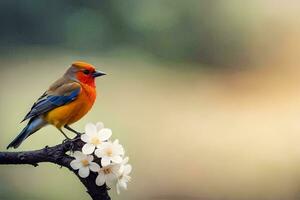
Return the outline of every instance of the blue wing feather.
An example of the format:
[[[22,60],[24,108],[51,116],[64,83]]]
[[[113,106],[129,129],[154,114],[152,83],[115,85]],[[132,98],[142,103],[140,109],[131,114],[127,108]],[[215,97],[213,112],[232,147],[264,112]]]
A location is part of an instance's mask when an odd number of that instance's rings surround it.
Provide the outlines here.
[[[79,94],[80,92],[80,88],[77,88],[68,95],[62,96],[48,95],[50,96],[44,95],[43,94],[43,98],[40,98],[32,107],[30,111],[25,117],[22,121],[22,122],[30,118],[35,117],[39,115],[43,114],[53,109],[61,106],[71,102],[75,100]]]

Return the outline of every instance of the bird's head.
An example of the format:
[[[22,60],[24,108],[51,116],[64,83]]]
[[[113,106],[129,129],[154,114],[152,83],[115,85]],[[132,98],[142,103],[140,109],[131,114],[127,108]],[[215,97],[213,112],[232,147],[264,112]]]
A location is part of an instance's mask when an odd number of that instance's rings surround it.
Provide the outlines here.
[[[66,74],[67,75],[73,79],[74,79],[82,83],[95,87],[95,78],[98,77],[105,75],[106,75],[105,73],[100,71],[96,71],[95,67],[92,65],[88,63],[80,61],[76,61],[78,62],[74,62],[69,69]]]

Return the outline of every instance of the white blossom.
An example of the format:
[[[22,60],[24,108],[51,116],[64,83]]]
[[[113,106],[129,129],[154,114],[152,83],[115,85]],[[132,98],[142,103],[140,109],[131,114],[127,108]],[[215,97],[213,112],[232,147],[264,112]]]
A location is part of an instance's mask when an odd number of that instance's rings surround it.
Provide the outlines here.
[[[101,186],[105,183],[109,185],[116,181],[119,175],[120,169],[120,165],[118,164],[113,164],[111,165],[110,165],[103,167],[98,171],[98,175],[96,179],[96,185]]]
[[[120,145],[118,140],[113,141],[115,142],[110,142],[110,141],[102,143],[101,145],[97,146],[98,147],[95,151],[95,155],[100,158],[101,158],[101,165],[104,167],[110,165],[112,161],[112,163],[116,163],[118,164],[122,162],[122,157],[124,154],[124,150],[122,146],[123,145]]]
[[[129,158],[124,156],[125,152],[123,147],[117,139],[113,141],[109,140],[112,134],[111,129],[105,128],[102,122],[99,122],[95,124],[90,123],[86,124],[85,129],[85,134],[81,135],[81,140],[86,143],[82,146],[82,151],[76,151],[71,155],[75,158],[70,164],[74,170],[78,170],[79,177],[85,178],[89,176],[90,171],[98,173],[95,181],[96,185],[101,186],[105,184],[111,187],[115,184],[118,195],[121,190],[126,190],[128,182],[131,180],[130,174],[132,170],[132,166],[128,162]],[[93,162],[94,158],[93,154],[94,155],[101,159]]]
[[[119,194],[121,189],[126,190],[127,188],[127,184],[131,179],[132,178],[128,175],[130,174],[132,170],[132,166],[129,164],[127,164],[129,159],[127,156],[123,161],[120,166],[119,173],[119,174],[116,185],[118,195]]]
[[[85,178],[89,176],[90,172],[90,170],[94,172],[96,172],[100,170],[100,166],[97,163],[93,162],[93,156],[91,155],[86,155],[79,151],[75,151],[72,156],[75,158],[75,159],[71,161],[70,166],[75,170],[79,170],[78,173],[80,177]]]
[[[85,154],[91,154],[94,152],[95,148],[100,146],[101,144],[109,139],[112,134],[112,131],[109,129],[104,127],[103,123],[99,122],[95,125],[89,122],[85,127],[85,135],[84,133],[81,137],[82,142],[83,141],[87,143],[83,146],[82,151]]]

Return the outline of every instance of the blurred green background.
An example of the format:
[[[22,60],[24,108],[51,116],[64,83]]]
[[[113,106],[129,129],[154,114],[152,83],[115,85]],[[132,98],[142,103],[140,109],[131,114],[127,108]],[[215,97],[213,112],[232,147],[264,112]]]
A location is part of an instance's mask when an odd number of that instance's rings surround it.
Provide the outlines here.
[[[98,98],[92,111],[73,127],[81,131],[87,122],[102,121],[113,130],[113,137],[118,139],[124,145],[133,167],[132,180],[128,190],[117,196],[114,189],[110,192],[113,199],[140,200],[294,200],[300,200],[300,59],[300,1],[287,1],[265,0],[242,1],[234,0],[225,1],[209,0],[126,0],[55,0],[51,1],[39,0],[1,0],[0,5],[0,65],[1,119],[0,151],[4,151],[6,146],[25,125],[19,123],[34,102],[54,80],[61,76],[74,60],[82,60],[90,62],[109,75],[97,80]],[[0,166],[0,200],[20,199],[37,200],[68,199],[90,199],[82,185],[73,174],[54,165],[44,163],[36,168],[29,166]],[[26,140],[18,150],[38,149],[61,142],[64,138],[55,128],[48,126]]]

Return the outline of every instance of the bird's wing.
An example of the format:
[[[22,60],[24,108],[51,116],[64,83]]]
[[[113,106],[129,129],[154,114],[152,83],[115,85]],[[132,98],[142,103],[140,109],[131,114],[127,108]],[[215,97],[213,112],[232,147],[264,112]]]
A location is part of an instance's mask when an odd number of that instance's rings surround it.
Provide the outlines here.
[[[73,83],[62,84],[62,85],[58,87],[53,90],[49,90],[44,93],[34,104],[29,112],[22,121],[22,122],[33,117],[43,114],[53,109],[69,103],[75,100],[79,94],[81,90],[81,85],[78,83],[73,82]]]

